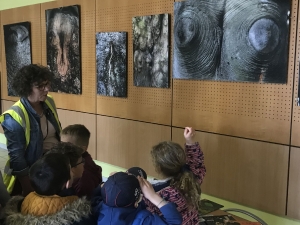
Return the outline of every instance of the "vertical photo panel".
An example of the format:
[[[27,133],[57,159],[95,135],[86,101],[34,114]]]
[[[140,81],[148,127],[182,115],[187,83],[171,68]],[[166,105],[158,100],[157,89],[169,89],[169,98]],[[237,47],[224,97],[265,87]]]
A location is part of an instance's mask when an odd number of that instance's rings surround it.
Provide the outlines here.
[[[134,80],[134,85],[137,86],[150,87],[165,88],[169,88],[169,21],[168,14],[157,14],[159,15],[139,16],[132,18],[133,34],[133,46]]]
[[[4,32],[5,53],[6,59],[7,81],[8,96],[16,96],[16,95],[12,87],[12,81],[19,69],[26,65],[31,64],[32,57],[31,54],[31,47],[30,22],[21,22],[23,23],[8,24],[3,26]]]
[[[127,32],[100,32],[96,34],[96,48],[97,88],[97,94],[100,95],[110,96],[117,97],[127,97]]]
[[[78,4],[73,6],[69,6],[51,9],[46,10],[46,26],[47,60],[47,64],[51,71],[55,74],[55,78],[52,84],[52,91],[71,94],[81,94],[81,88],[82,84],[81,77],[81,59],[80,36],[80,9]]]

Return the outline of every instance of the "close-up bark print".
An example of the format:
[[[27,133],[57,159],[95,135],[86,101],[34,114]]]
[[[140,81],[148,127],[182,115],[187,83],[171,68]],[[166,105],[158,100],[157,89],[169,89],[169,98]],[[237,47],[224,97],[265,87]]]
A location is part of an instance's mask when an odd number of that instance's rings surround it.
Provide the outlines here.
[[[224,0],[220,1],[210,0],[189,0],[181,2],[174,2],[174,47],[173,70],[173,78],[182,79],[216,80],[225,81],[254,82],[269,83],[287,83],[288,49],[290,14],[290,1],[274,0],[267,1],[255,0]]]
[[[3,26],[4,30],[5,52],[6,59],[7,79],[7,84],[8,96],[17,96],[11,86],[13,77],[15,76],[19,69],[26,65],[31,64],[31,51],[30,28],[30,22],[21,22],[23,23],[9,24]]]
[[[52,91],[57,92],[61,92],[73,94],[81,94],[81,66],[80,43],[80,13],[78,5],[46,10],[47,43],[47,64],[51,71],[56,75],[52,87]]]

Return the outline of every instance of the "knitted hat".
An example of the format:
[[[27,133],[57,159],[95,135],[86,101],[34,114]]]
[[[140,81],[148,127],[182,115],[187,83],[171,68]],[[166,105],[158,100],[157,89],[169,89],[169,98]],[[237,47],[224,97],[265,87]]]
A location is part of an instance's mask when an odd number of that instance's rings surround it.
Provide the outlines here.
[[[136,177],[133,175],[128,174],[123,172],[118,172],[113,175],[108,178],[108,179],[104,184],[101,190],[103,201],[106,205],[113,207],[134,207],[134,203],[139,199],[141,192],[140,186],[138,181]]]

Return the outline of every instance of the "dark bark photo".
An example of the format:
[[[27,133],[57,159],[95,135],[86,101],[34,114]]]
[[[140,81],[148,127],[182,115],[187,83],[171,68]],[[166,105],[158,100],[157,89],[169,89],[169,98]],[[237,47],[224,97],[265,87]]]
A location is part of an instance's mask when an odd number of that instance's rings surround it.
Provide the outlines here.
[[[80,37],[80,9],[78,5],[70,6],[46,10],[46,16],[47,60],[47,64],[51,71],[55,74],[55,78],[52,84],[52,91],[73,94],[81,94],[81,60]]]
[[[96,34],[96,46],[97,80],[97,94],[100,95],[110,96],[117,97],[127,97],[127,32],[100,32]]]
[[[7,82],[8,96],[17,96],[11,86],[13,77],[14,77],[19,69],[26,65],[31,64],[31,49],[30,26],[30,22],[21,22],[23,23],[9,24],[3,26],[4,30],[4,36],[5,52],[6,60]]]
[[[250,82],[273,83],[287,83],[288,52],[290,12],[291,1],[273,0],[268,1],[252,0],[226,0],[218,1],[210,0],[206,1],[202,0],[190,0],[183,2],[174,2],[174,45],[173,78],[180,79],[218,80],[225,81]]]
[[[165,88],[169,88],[169,21],[168,14],[158,14],[160,15],[140,16],[132,18],[133,32],[133,49],[134,83],[135,86]]]

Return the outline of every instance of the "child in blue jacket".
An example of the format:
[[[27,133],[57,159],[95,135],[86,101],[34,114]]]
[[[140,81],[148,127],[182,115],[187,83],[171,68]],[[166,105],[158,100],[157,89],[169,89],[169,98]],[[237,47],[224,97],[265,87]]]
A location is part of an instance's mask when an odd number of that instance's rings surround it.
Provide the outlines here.
[[[148,225],[152,224],[159,225],[180,225],[182,222],[182,217],[178,212],[174,204],[166,201],[157,194],[155,192],[151,184],[143,178],[122,172],[118,172],[111,176],[110,176],[101,189],[101,193],[103,201],[99,208],[98,225]],[[142,199],[142,192],[145,197],[158,207],[162,213],[162,216],[152,214],[143,207],[140,203]]]

